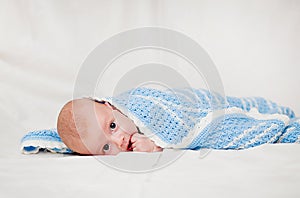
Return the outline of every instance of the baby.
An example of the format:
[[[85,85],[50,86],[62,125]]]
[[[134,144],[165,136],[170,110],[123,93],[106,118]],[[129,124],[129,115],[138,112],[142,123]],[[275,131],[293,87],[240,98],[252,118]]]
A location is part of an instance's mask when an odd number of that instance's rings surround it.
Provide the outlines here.
[[[155,145],[155,143],[141,133],[132,120],[131,120],[115,107],[108,102],[104,101],[99,101],[87,98],[82,99],[76,99],[68,102],[62,109],[58,117],[57,128],[59,134],[62,140],[69,148],[75,152],[82,154],[109,155],[115,155],[121,152],[133,151],[150,152],[162,151],[161,147]]]
[[[57,130],[63,142],[72,150],[81,154],[115,155],[121,152],[131,151],[150,152],[162,151],[163,148],[197,150],[202,148],[215,149],[245,149],[268,143],[300,143],[300,119],[295,117],[294,113],[290,108],[281,106],[269,100],[259,97],[242,98],[230,97],[224,97],[217,93],[209,92],[208,90],[191,88],[159,90],[148,88],[140,87],[103,100],[96,100],[87,98],[72,100],[63,107],[58,117]]]

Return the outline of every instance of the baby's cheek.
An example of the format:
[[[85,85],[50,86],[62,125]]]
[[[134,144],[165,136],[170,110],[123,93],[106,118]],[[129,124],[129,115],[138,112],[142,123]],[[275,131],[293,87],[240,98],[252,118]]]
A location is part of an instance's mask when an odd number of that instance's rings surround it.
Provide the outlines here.
[[[128,118],[122,114],[118,111],[117,110],[113,110],[113,114],[117,122],[122,130],[131,135],[132,134],[137,132],[137,128],[133,121]]]
[[[121,152],[121,150],[117,145],[113,144],[111,144],[109,155],[116,155]]]

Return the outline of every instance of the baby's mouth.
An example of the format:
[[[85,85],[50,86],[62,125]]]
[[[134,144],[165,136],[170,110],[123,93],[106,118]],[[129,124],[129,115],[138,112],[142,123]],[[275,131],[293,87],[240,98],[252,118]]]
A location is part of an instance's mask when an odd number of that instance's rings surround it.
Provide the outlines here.
[[[133,151],[131,139],[133,135],[133,133],[129,138],[127,149],[127,151]]]

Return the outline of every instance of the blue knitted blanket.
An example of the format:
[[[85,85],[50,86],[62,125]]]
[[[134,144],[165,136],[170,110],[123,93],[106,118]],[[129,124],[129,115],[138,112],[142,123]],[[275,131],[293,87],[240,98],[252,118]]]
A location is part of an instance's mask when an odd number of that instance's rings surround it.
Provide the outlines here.
[[[138,88],[123,93],[114,97],[101,98],[101,100],[106,100],[115,106],[135,122],[141,131],[158,145],[164,148],[170,148],[191,149],[195,150],[203,148],[218,149],[244,149],[268,143],[300,143],[300,119],[295,117],[294,113],[290,108],[281,106],[269,100],[259,97],[247,97],[243,98],[231,97],[223,97],[217,93],[213,93],[203,89],[191,89],[191,88],[167,90],[163,91],[149,88]],[[21,150],[25,153],[36,153],[40,149],[44,149],[60,153],[72,153],[61,141],[55,129],[30,132],[21,141]]]
[[[53,153],[73,153],[62,141],[58,134],[56,129],[47,129],[45,130],[40,130],[32,131],[26,134],[21,140],[21,152],[25,154],[32,154],[40,152],[41,150],[45,151],[49,151]]]
[[[189,88],[181,89],[175,89],[162,91],[148,88],[137,88],[121,94],[115,97],[102,98],[113,104],[132,119],[139,127],[142,132],[150,138],[158,145],[164,148],[172,148],[195,149],[207,148],[216,149],[245,149],[267,143],[299,143],[300,139],[300,119],[295,118],[295,114],[290,108],[280,106],[269,100],[259,97],[249,97],[245,98],[229,97],[223,97],[217,93],[213,93],[203,89],[193,89]]]

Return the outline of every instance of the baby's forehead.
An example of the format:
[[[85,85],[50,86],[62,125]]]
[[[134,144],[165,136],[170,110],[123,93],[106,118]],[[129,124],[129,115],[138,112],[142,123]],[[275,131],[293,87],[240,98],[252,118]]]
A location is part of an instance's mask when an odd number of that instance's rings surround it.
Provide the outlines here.
[[[102,101],[87,99],[83,99],[80,101],[76,101],[78,102],[74,104],[73,113],[76,122],[78,122],[78,125],[83,127],[87,129],[88,128],[91,130],[95,130],[102,131],[105,126],[109,121],[113,119],[113,115],[111,105],[105,102],[107,101]]]
[[[93,100],[89,98],[82,98],[84,99],[75,100],[73,101],[72,106],[73,113],[79,112],[77,113],[91,113],[95,111],[95,109],[104,108],[105,106],[105,101],[101,101]]]
[[[79,106],[77,113],[75,108],[75,113],[74,113],[77,124],[75,124],[79,127],[77,130],[82,132],[80,134],[84,136],[91,136],[95,137],[100,134],[103,133],[103,129],[106,124],[106,121],[107,123],[111,116],[110,109],[103,104],[91,100],[89,104],[85,104],[81,106]]]
[[[93,107],[89,109],[90,113],[86,113],[88,114],[86,118],[89,120],[87,121],[97,121],[97,123],[102,125],[103,124],[113,117],[112,111],[113,110],[104,104],[100,103],[99,103],[95,101]]]

